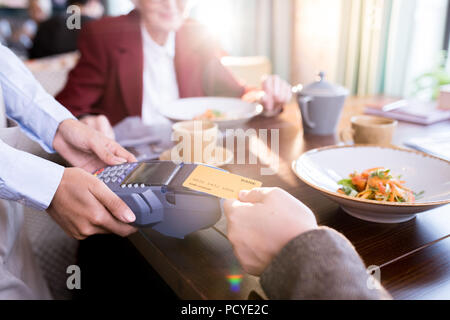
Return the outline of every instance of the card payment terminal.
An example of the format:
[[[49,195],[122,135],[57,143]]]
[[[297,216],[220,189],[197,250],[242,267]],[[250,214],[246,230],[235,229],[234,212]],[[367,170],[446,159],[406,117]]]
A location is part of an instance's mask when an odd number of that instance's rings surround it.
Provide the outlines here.
[[[135,163],[131,163],[103,168],[93,174],[100,179],[126,203],[136,216],[136,221],[132,224],[138,227],[151,227],[155,230],[165,235],[177,238],[183,238],[190,233],[213,226],[221,217],[220,199],[205,193],[199,192],[183,187],[182,184],[196,167],[202,164],[193,164],[177,163],[170,161],[159,161],[153,160]]]

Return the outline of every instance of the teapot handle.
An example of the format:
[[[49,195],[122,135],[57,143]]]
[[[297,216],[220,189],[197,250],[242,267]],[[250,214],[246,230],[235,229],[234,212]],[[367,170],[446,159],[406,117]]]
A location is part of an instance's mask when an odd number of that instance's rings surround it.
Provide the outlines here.
[[[303,97],[299,97],[298,100],[301,111],[302,116],[307,127],[308,127],[311,129],[315,128],[316,126],[316,124],[310,120],[309,115],[309,101],[310,103],[313,99],[312,97],[306,96],[301,96]]]

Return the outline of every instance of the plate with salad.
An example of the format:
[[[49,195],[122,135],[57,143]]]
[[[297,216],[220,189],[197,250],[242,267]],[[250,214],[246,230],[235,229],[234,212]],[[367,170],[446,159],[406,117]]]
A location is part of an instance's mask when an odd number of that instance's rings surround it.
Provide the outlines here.
[[[373,222],[384,223],[398,223],[407,221],[414,218],[417,214],[431,209],[450,204],[450,161],[431,156],[417,151],[394,147],[386,147],[355,145],[353,146],[333,146],[312,150],[304,154],[292,163],[292,167],[297,176],[305,183],[340,204],[345,212],[357,218]]]
[[[417,193],[405,186],[406,181],[402,180],[401,175],[394,177],[391,172],[391,170],[383,167],[378,167],[365,170],[361,173],[355,172],[351,173],[347,179],[342,179],[337,184],[341,186],[337,191],[338,193],[361,199],[380,201],[385,202],[414,203],[418,198],[424,194],[424,191]]]
[[[161,111],[164,116],[173,121],[200,120],[208,120],[217,123],[220,129],[234,128],[238,128],[253,118],[259,115],[263,112],[263,106],[257,103],[250,103],[237,98],[215,97],[200,97],[198,98],[190,98],[180,99],[166,105]]]

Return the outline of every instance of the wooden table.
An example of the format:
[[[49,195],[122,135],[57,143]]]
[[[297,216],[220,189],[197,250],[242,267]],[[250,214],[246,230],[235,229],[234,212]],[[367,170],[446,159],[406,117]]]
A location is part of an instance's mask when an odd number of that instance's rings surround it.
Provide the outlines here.
[[[280,129],[279,172],[271,176],[260,176],[261,165],[228,165],[224,168],[233,173],[239,174],[262,181],[264,186],[278,186],[286,190],[309,206],[315,214],[320,225],[325,225],[340,231],[352,242],[367,265],[376,265],[381,267],[381,282],[396,299],[450,299],[450,206],[446,206],[420,214],[413,220],[400,224],[377,224],[358,220],[344,213],[338,205],[301,182],[291,170],[291,162],[307,150],[338,143],[336,136],[321,137],[304,135],[301,125],[301,119],[297,106],[293,103],[277,118],[256,118],[248,124],[248,128]],[[133,235],[130,239],[141,253],[181,299],[250,299],[256,294],[265,297],[257,278],[243,273],[226,237],[226,220],[222,218],[215,227],[197,232],[182,240],[165,237],[152,230]],[[409,138],[450,129],[450,120],[427,127],[404,123],[400,123],[394,139],[395,144],[400,145]],[[352,98],[347,101],[340,124],[340,129],[349,126],[351,116],[362,113],[366,98]],[[227,275],[244,274],[240,290],[236,292],[232,291],[227,280]]]

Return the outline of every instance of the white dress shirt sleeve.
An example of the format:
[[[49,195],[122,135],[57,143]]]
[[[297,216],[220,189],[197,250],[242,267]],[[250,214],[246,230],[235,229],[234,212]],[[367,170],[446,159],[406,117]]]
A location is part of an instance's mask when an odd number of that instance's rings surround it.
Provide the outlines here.
[[[68,119],[74,119],[73,115],[44,90],[34,78],[31,73],[24,65],[9,49],[0,45],[0,85],[3,90],[3,96],[5,103],[6,115],[17,122],[26,134],[41,145],[48,152],[54,152],[52,145],[57,128],[62,121]],[[44,210],[49,206],[58,187],[64,171],[64,167],[27,153],[19,151],[0,141],[0,198],[17,201],[39,210]]]

